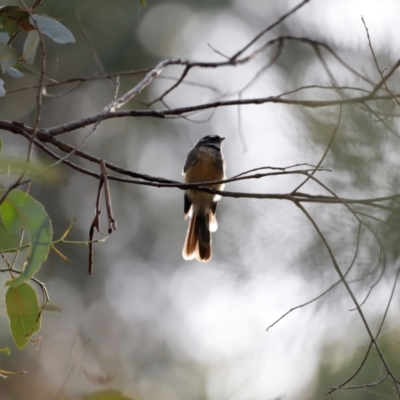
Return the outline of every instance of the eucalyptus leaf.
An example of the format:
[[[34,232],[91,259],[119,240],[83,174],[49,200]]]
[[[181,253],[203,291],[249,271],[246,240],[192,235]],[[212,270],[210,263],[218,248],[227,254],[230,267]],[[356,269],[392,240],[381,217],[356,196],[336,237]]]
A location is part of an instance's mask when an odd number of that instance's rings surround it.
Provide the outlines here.
[[[6,282],[7,286],[17,286],[34,276],[44,261],[46,260],[51,247],[53,233],[51,221],[44,208],[43,205],[27,194],[17,190],[12,190],[8,195],[0,206],[0,213],[4,224],[11,233],[19,234],[23,228],[28,240],[29,246],[24,270],[18,277]],[[1,197],[5,190],[0,190]]]
[[[0,42],[2,42],[6,44],[8,42],[9,38],[9,34],[6,32],[0,32]]]
[[[10,328],[13,339],[18,349],[22,349],[29,343],[30,337],[40,329],[41,319],[38,297],[36,292],[28,283],[23,283],[16,287],[9,287],[6,293],[6,308],[10,323]]]
[[[0,97],[4,96],[6,93],[5,89],[4,88],[4,82],[0,77]]]
[[[0,369],[0,378],[7,379],[8,377],[8,376],[24,374],[27,372],[23,371],[11,371]]]
[[[17,69],[13,67],[8,67],[6,71],[11,77],[16,78],[20,78],[24,76],[24,74]]]
[[[18,54],[16,50],[0,41],[0,61],[2,72],[5,73],[8,68],[14,66],[18,59]]]
[[[16,235],[15,233],[11,233],[0,219],[0,253],[13,252],[17,250],[20,245],[20,236]]]
[[[28,33],[23,47],[23,53],[22,57],[27,63],[28,64],[33,64],[38,46],[40,42],[40,37],[38,31],[35,30]]]
[[[36,76],[40,76],[40,73],[36,71],[35,71],[22,62],[18,62],[14,65],[13,69],[15,69],[24,74],[24,73],[31,74]],[[48,77],[45,74],[44,78],[52,82],[57,83],[58,83],[58,81]]]
[[[29,23],[29,13],[22,8],[17,6],[8,5],[6,6],[0,7],[0,27],[6,30],[10,34],[12,34],[22,30],[25,31],[30,31],[36,29]]]
[[[30,21],[34,26],[33,18],[41,32],[50,38],[57,43],[63,44],[70,43],[74,43],[75,39],[71,32],[63,25],[58,21],[47,16],[37,14],[30,17]]]
[[[0,348],[0,353],[8,355],[10,355],[11,352],[10,351],[9,347],[2,347],[4,348]]]
[[[13,174],[16,173],[20,173],[25,169],[26,176],[29,177],[35,175],[35,178],[42,180],[48,183],[55,183],[59,182],[61,178],[60,169],[55,167],[46,169],[48,165],[42,163],[38,161],[30,161],[28,165],[26,165],[26,158],[24,157],[11,156],[3,155],[0,159],[0,172],[5,170],[9,173]]]

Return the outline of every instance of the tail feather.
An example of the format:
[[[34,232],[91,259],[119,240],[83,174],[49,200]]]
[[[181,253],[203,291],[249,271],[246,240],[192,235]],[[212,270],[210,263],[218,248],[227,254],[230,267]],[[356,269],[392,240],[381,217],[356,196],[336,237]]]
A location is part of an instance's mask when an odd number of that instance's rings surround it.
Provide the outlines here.
[[[190,260],[195,258],[200,261],[206,262],[210,260],[211,256],[211,235],[209,227],[209,215],[208,213],[205,215],[200,214],[192,216],[190,220],[184,245],[182,255],[185,260]]]
[[[211,239],[209,227],[209,216],[208,214],[206,215],[197,215],[196,218],[198,226],[198,233],[199,243],[204,246],[210,245]]]
[[[195,258],[196,254],[197,240],[197,229],[196,218],[192,217],[189,222],[185,241],[182,254],[184,259],[186,260],[190,260]]]
[[[198,252],[196,255],[196,259],[199,261],[208,262],[211,258],[211,244],[209,243],[208,245],[204,246],[199,242],[198,245]]]
[[[214,232],[218,229],[218,225],[216,217],[216,215],[211,212],[211,210],[210,209],[209,216],[209,228],[210,232]]]
[[[218,229],[218,225],[216,217],[217,202],[215,201],[214,201],[211,206],[210,210],[209,211],[209,228],[210,232],[214,232]]]

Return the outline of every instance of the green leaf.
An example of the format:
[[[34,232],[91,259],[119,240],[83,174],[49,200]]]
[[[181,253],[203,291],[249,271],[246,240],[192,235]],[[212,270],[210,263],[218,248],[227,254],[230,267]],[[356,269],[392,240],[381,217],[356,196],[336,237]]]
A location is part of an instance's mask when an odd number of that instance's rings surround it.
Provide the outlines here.
[[[5,283],[9,286],[17,286],[29,279],[36,273],[44,261],[46,260],[51,247],[52,237],[53,233],[51,221],[42,204],[23,192],[16,190],[12,190],[0,206],[0,214],[3,220],[4,224],[10,232],[18,234],[23,228],[28,236],[29,247],[24,270],[18,277]],[[4,190],[0,190],[0,197],[4,194]]]
[[[28,177],[35,175],[35,178],[41,179],[49,183],[54,183],[59,181],[61,177],[60,173],[60,169],[56,168],[50,168],[46,170],[47,165],[44,164],[38,161],[30,161],[27,167],[26,164],[26,158],[11,156],[0,156],[0,175],[3,171],[7,171],[7,173],[19,173],[24,170]]]
[[[30,337],[40,329],[41,317],[37,293],[28,283],[23,283],[16,287],[9,287],[6,293],[6,308],[10,323],[10,327],[12,336],[17,348],[21,350],[29,343]]]
[[[7,355],[11,355],[9,354],[11,353],[9,348],[7,347],[2,347],[4,348],[0,348],[0,353],[3,353]]]
[[[107,390],[103,391],[100,391],[85,395],[83,397],[84,400],[133,400],[132,398],[124,396],[120,391],[112,390]]]
[[[0,378],[7,379],[8,379],[8,376],[15,375],[25,374],[27,372],[23,371],[11,371],[0,369]]]
[[[4,82],[1,78],[0,80],[0,97],[4,96],[6,93],[5,89],[4,88]]]
[[[40,39],[38,31],[33,31],[29,32],[24,43],[23,52],[22,58],[29,64],[33,64],[36,53],[36,51],[40,41]]]
[[[8,42],[9,38],[9,37],[8,33],[4,32],[0,32],[0,41],[6,44]]]
[[[19,61],[14,65],[13,69],[14,68],[22,73],[29,73],[38,76],[40,76],[40,73],[35,71],[30,68],[26,66],[26,64]]]
[[[44,15],[35,14],[30,18],[30,22],[34,25],[32,18],[35,20],[37,25],[41,32],[49,37],[57,43],[63,44],[67,43],[71,43],[75,42],[73,34],[66,27],[56,20]]]
[[[30,31],[36,29],[29,22],[29,13],[25,10],[17,6],[6,5],[6,6],[0,7],[0,27],[6,31],[10,34],[23,30],[26,31]]]
[[[38,76],[40,76],[40,72],[35,71],[30,68],[25,64],[21,62],[17,62],[14,66],[14,68],[22,73],[26,73]],[[57,83],[58,83],[57,81],[45,75],[44,78],[52,82]],[[9,72],[9,69],[6,71]]]
[[[20,71],[13,67],[8,67],[6,71],[11,77],[16,78],[20,78],[24,76]]]
[[[18,54],[16,50],[7,45],[0,41],[0,61],[2,72],[5,73],[8,68],[14,66],[18,60]]]
[[[17,250],[20,245],[20,237],[15,234],[10,232],[1,220],[0,221],[0,253],[13,252]]]

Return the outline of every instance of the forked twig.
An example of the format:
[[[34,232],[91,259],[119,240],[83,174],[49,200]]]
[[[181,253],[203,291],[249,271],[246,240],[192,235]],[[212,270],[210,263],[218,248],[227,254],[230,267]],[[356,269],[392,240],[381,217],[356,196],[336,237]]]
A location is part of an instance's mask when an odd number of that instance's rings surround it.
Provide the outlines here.
[[[297,306],[293,307],[287,311],[271,324],[266,328],[267,333],[272,327],[276,325],[289,314],[296,310],[304,307],[315,302],[323,297],[338,285],[342,280],[338,280],[322,293],[310,300]],[[346,277],[349,273],[354,265],[358,255],[360,243],[360,239],[362,223],[359,223],[355,253],[351,262],[347,270],[344,275]]]
[[[94,244],[93,239],[94,235],[94,231],[96,228],[99,233],[100,231],[100,219],[101,209],[100,205],[101,199],[102,188],[104,184],[104,180],[100,178],[99,182],[95,208],[95,215],[89,230],[89,258],[88,269],[89,275],[92,275],[93,271],[93,246]]]
[[[393,96],[393,100],[398,104],[396,105],[400,105],[399,101],[398,100],[389,89],[386,82],[386,79],[383,74],[379,66],[372,44],[368,28],[366,24],[363,16],[361,16],[361,19],[363,24],[366,31],[367,36],[369,45],[375,64],[378,71],[381,77],[381,81],[385,87],[388,93],[392,95]]]
[[[299,203],[295,204],[298,206],[313,226],[328,252],[333,265],[348,293],[353,302],[369,336],[372,344],[376,349],[380,359],[388,374],[392,379],[396,389],[397,394],[400,399],[400,389],[396,378],[394,374],[391,370],[374,336],[363,312],[352,290],[346,280],[338,264],[331,248],[328,242],[315,221],[304,207]]]
[[[106,166],[105,163],[103,159],[101,159],[100,163],[102,178],[103,183],[104,181],[104,190],[106,206],[109,226],[108,231],[109,235],[110,234],[115,230],[117,229],[117,225],[115,220],[113,217],[113,215],[111,203],[111,199],[108,181],[107,174]]]

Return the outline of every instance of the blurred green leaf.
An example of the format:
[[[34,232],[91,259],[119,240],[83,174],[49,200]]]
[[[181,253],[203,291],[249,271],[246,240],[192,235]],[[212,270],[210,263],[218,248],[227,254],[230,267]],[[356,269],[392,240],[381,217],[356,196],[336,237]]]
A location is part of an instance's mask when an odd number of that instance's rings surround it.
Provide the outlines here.
[[[28,244],[27,236],[25,234],[21,242],[21,233],[17,234],[10,232],[4,223],[0,212],[0,253],[15,253],[20,247]],[[0,189],[3,186],[1,185]]]
[[[4,88],[4,82],[1,78],[0,80],[0,97],[4,96],[6,93],[5,89]]]
[[[27,372],[23,371],[11,371],[0,369],[0,378],[6,379],[9,377],[7,376],[16,375],[24,374]]]
[[[7,354],[5,355],[10,355],[10,353],[11,353],[9,348],[7,347],[2,347],[4,348],[0,348],[0,353]]]
[[[28,67],[25,63],[21,62],[17,62],[12,69],[18,70],[21,74],[26,73],[38,76],[40,76],[40,73]],[[57,83],[59,83],[57,81],[45,75],[44,78],[52,82]],[[11,68],[10,68],[6,70],[9,74]]]
[[[20,244],[20,237],[15,234],[10,232],[4,224],[0,218],[0,253],[11,252],[15,252],[18,248]]]
[[[16,50],[7,45],[2,42],[0,42],[0,61],[2,72],[5,73],[8,68],[14,66],[16,63],[18,59],[18,54]]]
[[[37,15],[36,13],[30,20],[33,24],[32,18],[35,20],[37,25],[41,32],[49,37],[57,43],[63,44],[70,43],[74,43],[75,41],[74,37],[70,31],[66,27],[56,20],[44,15]]]
[[[8,42],[9,38],[9,36],[7,32],[0,32],[0,41],[6,44]]]
[[[83,397],[84,400],[133,400],[132,398],[128,397],[127,397],[120,392],[115,390],[106,390],[104,391],[100,391],[85,395]]]
[[[9,287],[6,293],[6,308],[10,323],[11,334],[18,349],[22,350],[29,342],[30,337],[40,329],[41,317],[37,293],[28,283],[23,283],[16,287]]]
[[[13,68],[14,68],[22,73],[29,73],[38,76],[40,76],[40,73],[35,71],[30,68],[26,66],[26,64],[21,62],[17,62],[14,66]]]
[[[28,162],[30,163],[26,167],[26,158],[9,156],[0,156],[0,172],[7,170],[7,172],[15,173],[19,173],[26,168],[26,173],[29,175],[36,175],[35,178],[38,178],[50,183],[58,182],[60,178],[60,170],[56,168],[50,168],[45,171],[41,173],[47,166],[39,162],[33,161]]]
[[[38,45],[39,45],[40,39],[38,31],[32,31],[27,34],[27,35],[23,48],[23,53],[22,58],[29,64],[33,64],[37,49]]]
[[[36,28],[30,24],[29,19],[29,13],[25,10],[17,6],[7,5],[0,8],[0,29],[2,28],[10,34],[20,31],[31,31]]]
[[[53,232],[50,218],[47,214],[42,204],[23,192],[16,190],[12,190],[0,206],[0,213],[4,223],[8,230],[13,233],[18,233],[24,228],[28,238],[29,247],[24,270],[18,277],[7,282],[6,285],[11,286],[17,286],[29,279],[35,274],[46,259],[50,250]],[[4,194],[4,190],[0,190],[0,196]]]
[[[146,0],[139,0],[139,1],[143,7],[146,7]]]
[[[8,67],[6,71],[11,77],[16,78],[20,78],[24,76],[20,71],[13,67]]]

